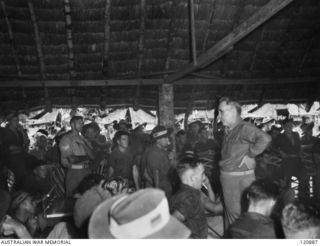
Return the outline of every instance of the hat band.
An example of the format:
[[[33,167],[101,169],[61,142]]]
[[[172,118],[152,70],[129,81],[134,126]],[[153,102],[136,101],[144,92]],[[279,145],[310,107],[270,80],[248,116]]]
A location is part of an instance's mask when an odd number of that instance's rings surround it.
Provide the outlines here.
[[[162,131],[161,131],[153,134],[153,137],[156,138],[163,135],[167,134],[169,132],[166,130]]]
[[[168,203],[165,197],[155,209],[143,216],[126,224],[120,225],[114,220],[112,216],[110,216],[110,225],[109,227],[110,231],[115,238],[122,239],[131,239],[144,238],[153,234],[160,230],[169,222],[170,218]],[[116,202],[111,209],[111,214],[113,209],[118,203]]]

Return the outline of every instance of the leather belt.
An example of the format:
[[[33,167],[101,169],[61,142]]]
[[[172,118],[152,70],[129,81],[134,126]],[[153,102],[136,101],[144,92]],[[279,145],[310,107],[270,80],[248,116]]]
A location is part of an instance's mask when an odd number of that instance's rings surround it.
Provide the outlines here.
[[[87,163],[83,164],[74,164],[70,166],[70,169],[77,170],[85,169],[89,168],[89,164]]]
[[[220,170],[221,174],[225,175],[236,176],[242,176],[252,174],[254,174],[254,170],[253,169],[251,170],[239,172],[229,172],[221,171]]]

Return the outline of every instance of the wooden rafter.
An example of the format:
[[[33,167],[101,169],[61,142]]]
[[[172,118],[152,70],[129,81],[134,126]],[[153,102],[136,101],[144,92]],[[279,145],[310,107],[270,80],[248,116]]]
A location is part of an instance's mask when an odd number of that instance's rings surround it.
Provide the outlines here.
[[[29,0],[28,3],[29,10],[33,26],[35,39],[36,48],[39,62],[41,79],[46,79],[45,69],[44,58],[43,59],[42,45],[39,28],[38,25],[36,16],[33,4],[31,0]]]
[[[252,57],[251,59],[249,71],[253,71],[257,55],[257,53],[260,47],[260,43],[263,39],[264,35],[264,31],[265,31],[264,27],[261,27],[261,29],[259,35],[256,36],[258,36],[256,40],[255,41],[255,45]]]
[[[42,87],[44,83],[46,87],[82,87],[86,86],[88,87],[121,86],[139,85],[144,86],[154,86],[159,85],[163,83],[163,79],[129,79],[125,80],[56,80],[34,81],[27,80],[11,81],[13,80],[6,81],[4,80],[0,81],[0,88],[9,87]],[[258,79],[260,78],[252,79],[186,79],[182,79],[176,82],[175,85],[215,85],[219,86],[232,85],[265,85],[292,84],[315,83],[320,83],[320,77],[302,77],[300,78],[272,78]]]
[[[74,58],[73,45],[72,30],[72,26],[71,11],[70,0],[64,0],[64,6],[66,22],[66,33],[67,39],[68,55],[69,73],[69,75],[71,79],[75,77],[75,71]]]
[[[172,1],[171,12],[171,17],[169,26],[168,31],[167,51],[167,53],[164,65],[164,71],[165,71],[169,70],[170,66],[170,54],[171,54],[173,49],[172,45],[173,39],[173,33],[175,26],[175,16],[174,12],[175,12],[179,3],[179,1]]]
[[[268,20],[281,10],[295,0],[271,0],[248,19],[235,28],[232,32],[227,35],[217,43],[204,54],[198,57],[198,62],[197,66],[192,63],[185,66],[178,72],[169,76],[165,79],[165,83],[171,83],[189,74],[194,71],[211,63],[219,59],[222,55],[226,54],[224,52],[232,47],[239,41]]]
[[[10,43],[11,45],[13,55],[15,62],[16,67],[18,76],[21,77],[22,75],[20,64],[16,48],[14,38],[12,27],[6,10],[6,6],[3,0],[0,1],[2,11],[3,11],[4,16],[8,31]]]
[[[202,44],[202,52],[203,54],[206,50],[207,43],[210,32],[210,27],[212,24],[213,20],[216,7],[216,0],[213,0],[212,2],[210,11],[208,21],[207,19],[207,23],[206,32],[205,32]]]
[[[141,74],[143,60],[144,52],[144,45],[145,31],[146,13],[146,0],[140,0],[140,24],[138,48],[138,74],[139,78]]]
[[[197,56],[196,41],[195,24],[195,15],[194,4],[194,0],[189,0],[189,23],[190,27],[191,45],[191,53],[192,61],[194,65],[197,65]]]
[[[105,4],[104,19],[104,48],[102,60],[102,72],[103,74],[107,74],[108,70],[109,56],[110,35],[110,14],[111,4],[112,0],[105,0]]]

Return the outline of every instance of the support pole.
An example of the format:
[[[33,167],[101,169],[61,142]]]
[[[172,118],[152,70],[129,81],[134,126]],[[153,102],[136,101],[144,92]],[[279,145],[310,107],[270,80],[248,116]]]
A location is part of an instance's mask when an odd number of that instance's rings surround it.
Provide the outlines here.
[[[175,119],[174,118],[174,86],[171,84],[163,84],[159,86],[159,115],[158,120],[159,118],[159,124],[168,127],[174,128]],[[170,159],[173,166],[175,163],[176,150],[175,145],[175,138],[173,134],[170,140],[173,148],[172,149],[172,155]]]
[[[189,18],[190,28],[191,40],[191,44],[192,60],[194,65],[197,65],[197,59],[196,42],[195,25],[194,7],[194,0],[189,0]]]

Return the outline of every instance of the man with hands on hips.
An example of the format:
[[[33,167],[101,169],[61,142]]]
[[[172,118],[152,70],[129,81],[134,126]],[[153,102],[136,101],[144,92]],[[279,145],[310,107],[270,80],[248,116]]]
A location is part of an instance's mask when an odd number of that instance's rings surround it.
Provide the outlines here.
[[[221,121],[225,127],[225,132],[222,143],[220,167],[220,179],[223,193],[225,209],[225,229],[239,217],[241,212],[241,197],[242,193],[255,179],[255,175],[254,171],[256,166],[255,157],[263,152],[267,147],[271,141],[271,137],[251,123],[243,121],[241,117],[241,105],[235,100],[226,97],[222,97],[219,102],[219,116]]]

